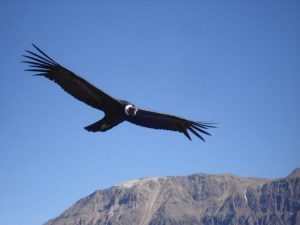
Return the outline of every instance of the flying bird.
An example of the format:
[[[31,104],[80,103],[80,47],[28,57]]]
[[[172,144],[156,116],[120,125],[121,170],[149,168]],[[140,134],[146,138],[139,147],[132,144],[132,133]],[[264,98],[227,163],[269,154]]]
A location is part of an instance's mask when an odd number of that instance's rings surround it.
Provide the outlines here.
[[[59,64],[47,55],[40,49],[36,45],[32,44],[36,51],[35,52],[26,50],[27,54],[23,56],[27,59],[21,62],[28,64],[30,68],[25,70],[35,72],[34,76],[43,76],[56,83],[64,89],[68,93],[77,99],[95,108],[104,112],[104,117],[100,120],[92,124],[85,127],[86,130],[92,132],[104,132],[125,121],[148,128],[160,129],[180,132],[186,136],[190,141],[191,139],[190,134],[187,132],[189,131],[202,140],[205,141],[201,134],[211,135],[205,130],[215,127],[213,123],[199,122],[182,118],[174,115],[151,111],[139,108],[134,104],[127,101],[114,98],[100,89],[94,86],[87,81],[66,68]]]

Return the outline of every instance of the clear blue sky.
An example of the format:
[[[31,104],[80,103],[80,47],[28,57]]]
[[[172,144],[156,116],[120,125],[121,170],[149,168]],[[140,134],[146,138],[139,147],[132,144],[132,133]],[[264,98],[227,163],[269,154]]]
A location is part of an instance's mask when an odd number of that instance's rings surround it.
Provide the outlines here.
[[[0,93],[0,225],[38,225],[59,214],[79,199],[98,189],[106,188],[124,181],[148,176],[187,175],[200,172],[209,173],[233,173],[237,175],[275,178],[286,176],[300,164],[300,1],[267,0],[263,1],[178,1],[174,0],[140,1],[66,1],[10,1],[2,1],[0,9],[1,42]],[[152,130],[124,123],[106,133],[87,133],[83,127],[101,118],[103,113],[75,100],[52,82],[23,71],[26,66],[20,63],[25,49],[33,50],[31,43],[35,43],[57,61],[115,97],[129,100],[140,106],[196,120],[217,122],[220,128],[211,130],[212,136],[206,138],[206,144],[196,139],[191,142],[179,133]]]

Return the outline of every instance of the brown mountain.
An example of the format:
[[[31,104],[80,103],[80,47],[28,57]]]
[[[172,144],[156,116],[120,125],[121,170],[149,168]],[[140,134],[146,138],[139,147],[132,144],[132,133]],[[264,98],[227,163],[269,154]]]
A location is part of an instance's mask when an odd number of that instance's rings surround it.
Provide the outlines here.
[[[246,178],[236,176],[229,174],[216,175],[196,174],[189,176],[147,178],[131,181],[103,190],[99,190],[88,196],[80,200],[58,217],[44,224],[45,225],[162,225],[205,225],[255,225],[300,224],[300,169],[295,169],[288,177],[280,179],[268,179]]]

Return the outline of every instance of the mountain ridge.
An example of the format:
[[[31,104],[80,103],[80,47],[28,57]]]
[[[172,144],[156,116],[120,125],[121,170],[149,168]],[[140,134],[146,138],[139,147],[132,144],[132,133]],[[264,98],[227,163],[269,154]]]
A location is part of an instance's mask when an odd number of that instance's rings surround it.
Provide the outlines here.
[[[174,225],[193,224],[221,225],[230,224],[252,225],[279,224],[300,224],[300,169],[295,169],[287,178],[272,179],[250,178],[242,177],[230,174],[220,174],[212,175],[199,173],[188,176],[149,177],[125,182],[103,190],[98,190],[86,197],[81,199],[59,216],[47,222],[43,225],[81,225],[128,224],[151,225],[176,224]]]

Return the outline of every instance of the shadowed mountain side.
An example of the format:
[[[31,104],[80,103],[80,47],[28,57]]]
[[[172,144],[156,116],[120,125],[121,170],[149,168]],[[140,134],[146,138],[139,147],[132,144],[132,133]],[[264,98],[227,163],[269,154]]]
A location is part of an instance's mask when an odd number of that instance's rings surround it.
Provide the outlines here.
[[[295,169],[292,174],[285,178],[269,180],[267,179],[244,178],[228,174],[216,175],[196,174],[189,176],[147,178],[131,181],[103,190],[99,190],[87,197],[80,200],[58,217],[44,224],[47,225],[124,225],[168,225],[190,225],[194,224],[217,225],[222,225],[237,224],[241,225],[294,224],[300,224],[300,169]]]

